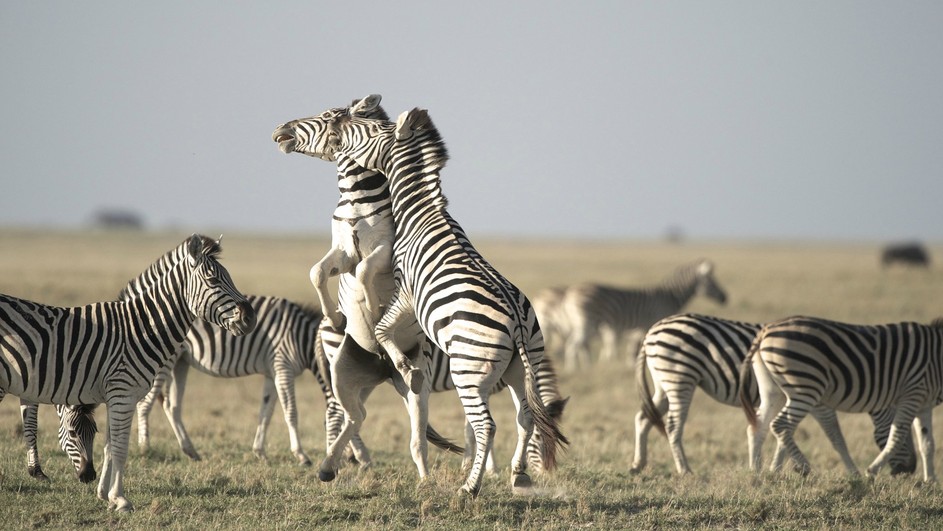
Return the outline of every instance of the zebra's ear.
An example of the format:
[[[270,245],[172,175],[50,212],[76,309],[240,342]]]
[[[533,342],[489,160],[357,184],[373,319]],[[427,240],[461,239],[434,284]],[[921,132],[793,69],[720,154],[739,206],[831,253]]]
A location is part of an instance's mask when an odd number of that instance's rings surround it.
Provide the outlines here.
[[[200,236],[195,233],[188,241],[187,250],[188,260],[191,267],[196,267],[202,260],[204,256],[203,249],[203,242]]]
[[[702,260],[697,269],[698,275],[705,276],[711,274],[713,268],[713,264],[708,260]]]
[[[371,94],[360,100],[353,103],[350,108],[350,114],[353,116],[357,116],[362,117],[367,115],[373,111],[378,107],[382,97],[378,94]]]
[[[412,137],[414,132],[422,129],[426,126],[431,123],[428,115],[428,111],[424,109],[414,108],[413,110],[404,112],[398,117],[395,132],[395,138],[398,140],[404,140]]]

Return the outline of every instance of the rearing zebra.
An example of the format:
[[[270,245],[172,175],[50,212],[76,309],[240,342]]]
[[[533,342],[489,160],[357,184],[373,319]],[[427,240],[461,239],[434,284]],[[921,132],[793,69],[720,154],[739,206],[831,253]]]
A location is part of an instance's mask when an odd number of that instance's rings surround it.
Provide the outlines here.
[[[127,301],[94,303],[82,307],[62,308],[44,305],[0,294],[0,400],[7,392],[29,402],[77,405],[106,403],[108,411],[108,428],[98,496],[120,511],[130,511],[133,507],[123,494],[123,478],[132,416],[136,402],[147,393],[158,370],[167,363],[183,341],[186,331],[196,317],[212,321],[238,335],[253,329],[255,317],[251,307],[235,287],[228,273],[216,260],[220,249],[217,242],[201,236],[193,236],[162,257],[131,283],[140,291]]]
[[[943,401],[943,319],[938,319],[929,325],[907,322],[871,326],[855,325],[809,317],[793,317],[765,325],[756,337],[740,372],[743,389],[752,384],[754,374],[759,388],[760,405],[757,413],[745,392],[740,395],[750,426],[747,433],[751,436],[751,468],[759,470],[760,452],[770,418],[775,414],[771,428],[779,441],[771,469],[780,470],[788,453],[801,473],[809,472],[810,465],[795,442],[793,436],[796,426],[812,408],[819,406],[850,412],[873,412],[894,408],[893,421],[886,445],[867,469],[868,476],[876,475],[889,458],[903,446],[912,423],[916,429],[926,482],[935,481],[933,458],[932,409]]]
[[[648,433],[653,426],[667,436],[678,473],[683,474],[690,472],[682,443],[683,431],[694,392],[699,387],[713,399],[728,406],[739,406],[740,370],[751,343],[763,325],[696,314],[682,314],[663,319],[653,325],[645,336],[636,365],[637,386],[642,405],[635,422],[636,432],[635,457],[630,473],[638,473],[646,466]],[[812,413],[847,466],[853,467],[833,409],[817,406]],[[916,456],[913,449],[912,438],[908,431],[902,451],[892,455],[892,473],[913,472],[916,465]],[[891,416],[882,411],[871,414],[875,427],[875,439],[879,447],[883,447],[891,424]],[[759,404],[759,394],[756,385],[751,382],[746,390],[753,405]],[[644,373],[650,371],[655,389],[653,397]]]
[[[487,404],[490,391],[502,378],[511,388],[518,411],[518,443],[512,461],[512,487],[526,487],[532,482],[526,472],[526,447],[535,424],[543,438],[544,463],[547,469],[554,469],[556,445],[568,443],[541,401],[535,373],[543,357],[543,342],[533,309],[523,294],[480,256],[456,221],[448,214],[438,175],[448,156],[443,141],[425,111],[417,109],[403,114],[396,123],[352,117],[347,109],[333,109],[317,117],[289,122],[272,134],[284,152],[299,151],[328,159],[340,151],[365,168],[382,172],[389,180],[395,226],[394,264],[397,292],[377,327],[376,338],[393,359],[407,358],[391,338],[399,327],[415,318],[429,339],[450,356],[450,370],[477,441],[475,459],[462,491],[476,496],[480,490],[484,460],[493,443],[494,423]],[[365,99],[370,106],[379,104],[379,95]]]
[[[565,367],[569,370],[576,369],[580,363],[590,361],[590,344],[596,337],[602,341],[601,358],[608,359],[615,357],[625,335],[633,331],[642,334],[659,319],[678,313],[695,295],[702,294],[720,304],[726,304],[726,294],[714,277],[712,263],[706,260],[699,260],[680,267],[658,285],[643,288],[629,289],[593,284],[578,285],[567,288],[562,300],[562,309],[540,316],[542,324],[545,320],[567,337],[564,349]],[[636,343],[630,350],[633,354],[638,351]]]

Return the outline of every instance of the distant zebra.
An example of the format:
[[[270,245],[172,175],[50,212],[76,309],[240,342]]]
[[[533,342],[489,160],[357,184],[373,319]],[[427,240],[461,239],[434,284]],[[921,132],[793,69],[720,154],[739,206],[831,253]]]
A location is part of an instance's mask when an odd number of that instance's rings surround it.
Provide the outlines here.
[[[48,306],[0,294],[0,399],[8,393],[30,402],[78,405],[105,403],[108,409],[108,428],[98,496],[120,511],[129,511],[133,508],[123,494],[123,479],[132,414],[136,401],[146,394],[158,370],[167,363],[184,339],[186,330],[197,317],[213,321],[236,334],[247,333],[254,325],[254,313],[246,300],[236,289],[228,273],[217,260],[220,249],[219,243],[202,236],[193,236],[162,257],[131,283],[141,291],[128,301],[94,303],[82,307],[62,308]]]
[[[595,338],[601,340],[600,357],[604,359],[613,359],[619,351],[626,334],[634,332],[640,335],[659,319],[678,313],[695,295],[704,295],[720,304],[726,304],[726,294],[714,277],[712,263],[706,260],[700,260],[682,266],[658,285],[644,288],[619,288],[594,284],[573,285],[567,289],[562,301],[563,309],[556,314],[563,316],[564,322],[554,324],[556,328],[563,330],[567,337],[564,350],[565,366],[569,371],[590,360],[590,345]],[[633,354],[638,351],[636,342],[630,350]]]
[[[663,319],[653,325],[646,335],[635,366],[638,388],[642,405],[635,422],[636,432],[635,456],[630,472],[638,473],[646,466],[648,433],[653,426],[667,436],[678,473],[690,473],[682,442],[684,426],[695,389],[700,388],[717,402],[732,406],[739,406],[740,370],[751,343],[762,325],[697,314],[682,314]],[[815,407],[812,413],[840,455],[845,445],[833,410],[825,407]],[[893,473],[913,472],[917,461],[909,432],[901,451],[891,457]],[[876,442],[882,447],[891,423],[891,418],[882,412],[873,414]],[[759,395],[756,385],[752,381],[746,390],[753,405],[759,404]],[[653,398],[645,375],[646,367],[651,375],[655,390]]]
[[[793,317],[765,325],[756,337],[741,369],[741,380],[745,389],[756,377],[760,395],[759,411],[755,410],[746,393],[741,393],[741,402],[750,424],[752,469],[759,470],[761,448],[770,419],[775,415],[771,428],[779,441],[771,469],[779,472],[788,453],[801,473],[808,473],[810,465],[796,444],[793,437],[796,426],[812,408],[820,405],[846,412],[873,412],[894,408],[893,422],[885,446],[867,469],[868,476],[875,476],[893,454],[901,448],[913,422],[918,438],[926,482],[936,481],[933,463],[932,409],[943,400],[943,318],[929,325],[908,322],[871,326],[855,325],[807,317]]]
[[[306,370],[312,370],[320,386],[327,406],[326,425],[342,422],[343,413],[317,366],[315,352],[318,329],[322,316],[319,311],[279,297],[248,295],[247,299],[256,313],[257,323],[253,331],[241,336],[233,336],[217,326],[204,321],[193,323],[171,373],[160,374],[147,396],[137,404],[138,442],[143,449],[149,446],[148,416],[155,400],[162,398],[165,412],[183,452],[192,459],[199,460],[199,455],[188,435],[182,420],[183,400],[188,372],[191,367],[214,377],[235,378],[259,374],[265,376],[258,425],[253,445],[254,454],[264,459],[266,431],[274,411],[276,395],[281,405],[288,428],[291,450],[300,464],[308,466],[312,463],[303,450],[298,432],[298,415],[295,394],[295,379]]]
[[[426,111],[417,109],[402,114],[396,123],[352,117],[348,108],[333,109],[316,117],[290,122],[278,128],[273,136],[284,152],[296,151],[329,159],[336,153],[344,153],[362,167],[384,173],[389,179],[396,233],[393,256],[397,290],[376,330],[377,341],[396,361],[408,359],[391,338],[398,328],[416,318],[426,335],[450,357],[450,369],[466,413],[476,435],[476,456],[462,491],[475,497],[480,490],[485,458],[493,443],[494,423],[488,408],[488,394],[501,378],[511,387],[518,413],[518,442],[512,462],[512,487],[530,486],[525,451],[535,423],[543,438],[543,461],[547,469],[554,469],[556,446],[567,442],[540,399],[535,374],[543,356],[543,343],[533,310],[525,296],[480,256],[455,220],[449,216],[439,182],[439,172],[447,158],[446,148]],[[324,479],[333,479],[335,465],[327,458],[321,469]],[[364,99],[369,107],[379,104],[379,95]]]
[[[545,358],[550,359],[551,353],[562,352],[569,332],[563,303],[567,290],[566,286],[554,286],[539,290],[531,299],[534,309],[537,315],[545,342]]]

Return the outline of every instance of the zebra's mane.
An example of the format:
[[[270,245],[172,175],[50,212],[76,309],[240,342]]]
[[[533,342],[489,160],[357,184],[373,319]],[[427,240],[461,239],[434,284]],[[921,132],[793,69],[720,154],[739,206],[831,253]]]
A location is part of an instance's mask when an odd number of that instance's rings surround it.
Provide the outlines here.
[[[434,167],[437,171],[444,168],[449,158],[448,150],[438,130],[427,113],[418,108],[414,108],[411,112],[415,113],[419,113],[417,120],[413,124],[413,128],[417,133],[421,133],[423,147],[422,152],[422,162],[427,168]]]
[[[165,253],[154,262],[143,272],[131,280],[119,293],[117,300],[124,300],[138,295],[152,286],[156,279],[160,278],[175,265],[187,257],[189,244],[193,238],[199,238],[201,254],[213,258],[218,258],[222,250],[221,245],[218,241],[204,235],[194,234],[176,247]]]
[[[943,329],[943,317],[939,317],[930,322],[930,327],[934,328]]]

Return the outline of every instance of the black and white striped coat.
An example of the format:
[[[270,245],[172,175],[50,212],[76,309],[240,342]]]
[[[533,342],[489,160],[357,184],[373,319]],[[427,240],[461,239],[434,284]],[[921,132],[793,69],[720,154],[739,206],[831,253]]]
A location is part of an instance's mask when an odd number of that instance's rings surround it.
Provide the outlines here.
[[[310,138],[299,138],[287,124],[273,135],[283,152],[300,151],[327,159],[341,152],[365,168],[381,172],[389,178],[395,226],[394,264],[397,292],[376,329],[377,342],[388,352],[415,391],[418,367],[407,367],[409,359],[392,338],[399,327],[416,319],[429,339],[449,355],[451,372],[477,440],[475,460],[462,491],[477,495],[486,456],[492,444],[494,425],[486,400],[492,388],[503,378],[516,396],[516,404],[520,404],[518,447],[512,460],[512,480],[516,486],[530,485],[525,455],[534,420],[544,439],[544,462],[549,470],[554,467],[556,445],[566,441],[540,400],[534,373],[543,356],[543,343],[533,310],[525,297],[478,254],[458,224],[448,214],[437,176],[447,157],[445,148],[427,113],[418,109],[402,115],[397,124],[353,117],[348,111],[333,109],[323,115],[305,120],[309,130],[319,132]],[[378,96],[364,99],[374,106],[380,101]]]
[[[182,415],[187,376],[191,367],[211,376],[223,378],[238,378],[253,375],[262,375],[264,379],[258,425],[252,451],[264,460],[266,433],[277,399],[281,405],[288,428],[291,450],[300,464],[311,465],[310,460],[303,449],[298,431],[298,410],[295,391],[295,379],[307,369],[313,372],[324,395],[327,408],[326,424],[340,424],[343,414],[328,384],[320,373],[315,355],[318,330],[322,315],[319,311],[280,297],[248,295],[247,299],[256,313],[257,323],[253,331],[241,336],[234,336],[219,327],[204,321],[196,321],[188,333],[171,372],[162,372],[145,398],[137,404],[138,444],[145,449],[149,446],[148,416],[155,400],[163,400],[164,410],[183,452],[195,461],[200,459],[183,423]]]
[[[539,316],[542,325],[554,330],[556,336],[565,337],[563,355],[566,369],[572,370],[591,360],[591,345],[597,340],[600,344],[600,359],[614,359],[630,333],[637,333],[636,341],[629,351],[632,357],[638,350],[638,338],[658,320],[680,312],[694,296],[703,295],[721,304],[726,303],[726,294],[714,277],[714,267],[710,261],[699,260],[680,267],[657,285],[638,288],[623,288],[591,283],[568,286],[559,297],[542,296],[544,313]],[[554,299],[558,300],[559,307],[553,308]]]
[[[162,257],[132,283],[139,288],[136,295],[126,301],[97,303],[73,308],[52,307],[4,295],[0,295],[0,395],[13,394],[28,402],[79,405],[105,403],[108,408],[108,431],[98,495],[119,511],[128,511],[133,508],[123,494],[123,471],[127,455],[131,419],[135,403],[147,393],[158,370],[167,363],[181,343],[190,324],[197,317],[213,321],[234,333],[244,333],[254,327],[254,313],[216,258],[220,250],[218,243],[202,236],[193,236]]]
[[[648,433],[653,426],[667,436],[678,473],[690,472],[682,441],[684,427],[695,390],[699,388],[716,401],[731,406],[739,406],[740,378],[741,367],[753,340],[763,325],[689,313],[669,317],[656,322],[645,335],[636,365],[637,386],[642,406],[635,420],[636,432],[635,457],[630,472],[638,473],[646,466]],[[854,467],[839,427],[834,410],[821,406],[813,409],[812,413],[847,466]],[[916,462],[912,439],[908,431],[904,447],[891,458],[893,473],[913,472]],[[884,446],[891,424],[891,416],[882,411],[872,415],[875,427],[875,439],[880,448]],[[754,383],[745,390],[754,406],[759,403],[759,392]],[[654,397],[645,376],[646,368],[654,384]]]
[[[813,407],[822,406],[845,412],[872,412],[893,409],[893,420],[887,443],[867,469],[868,476],[874,476],[903,445],[912,423],[918,436],[925,482],[935,481],[933,458],[932,409],[943,400],[943,320],[939,319],[928,325],[910,322],[875,325],[857,325],[801,316],[766,324],[754,340],[741,372],[742,388],[746,389],[756,377],[760,396],[760,409],[755,410],[746,393],[741,394],[753,438],[750,467],[758,471],[760,464],[760,452],[769,421],[778,443],[771,469],[780,470],[788,454],[801,472],[809,472],[810,465],[794,441],[795,427]]]

